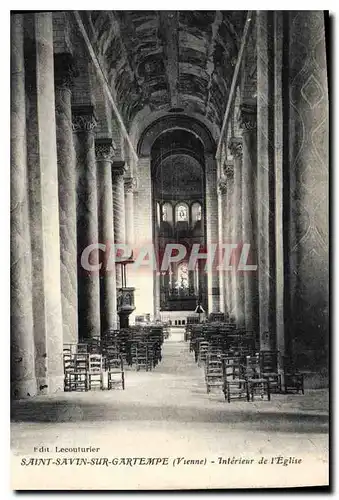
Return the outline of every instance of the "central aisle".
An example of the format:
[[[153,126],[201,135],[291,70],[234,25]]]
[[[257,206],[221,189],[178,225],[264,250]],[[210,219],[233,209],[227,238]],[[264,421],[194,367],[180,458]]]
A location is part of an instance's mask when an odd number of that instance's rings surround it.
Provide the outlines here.
[[[274,396],[271,402],[238,402],[226,403],[222,393],[207,394],[204,381],[204,369],[195,365],[193,353],[189,352],[188,343],[171,341],[171,337],[163,343],[163,361],[151,372],[126,371],[126,390],[101,391],[82,393],[61,393],[13,403],[11,433],[12,449],[16,454],[37,455],[32,452],[36,446],[49,447],[52,452],[57,447],[95,446],[101,449],[95,456],[106,457],[170,457],[184,457],[188,459],[204,459],[217,462],[219,457],[252,457],[283,455],[307,456],[312,458],[305,470],[299,469],[299,479],[312,468],[324,464],[327,446],[327,397],[325,391],[315,391],[304,396]],[[116,488],[125,488],[135,483],[145,488],[157,488],[156,478],[163,477],[161,486],[202,488],[218,484],[222,486],[237,484],[244,475],[255,485],[257,477],[254,468],[232,468],[231,475],[227,466],[200,467],[192,466],[183,466],[180,474],[177,468],[169,467],[161,469],[136,467],[115,469],[90,469],[88,476],[79,468],[73,467],[67,471],[83,489],[93,484],[94,473],[98,472],[98,488],[112,487],[112,477]],[[21,468],[31,482],[44,480],[42,471],[38,468]],[[54,471],[55,488],[59,488],[66,469],[59,468]],[[275,479],[271,476],[265,480]]]

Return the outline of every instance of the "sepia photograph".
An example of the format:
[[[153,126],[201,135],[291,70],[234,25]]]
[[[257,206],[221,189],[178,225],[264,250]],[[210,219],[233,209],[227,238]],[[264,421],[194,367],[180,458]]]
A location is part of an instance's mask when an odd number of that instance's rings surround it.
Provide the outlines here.
[[[329,150],[330,14],[319,10],[93,10],[10,11],[10,479],[12,491],[52,491],[249,490],[261,488],[329,488]]]

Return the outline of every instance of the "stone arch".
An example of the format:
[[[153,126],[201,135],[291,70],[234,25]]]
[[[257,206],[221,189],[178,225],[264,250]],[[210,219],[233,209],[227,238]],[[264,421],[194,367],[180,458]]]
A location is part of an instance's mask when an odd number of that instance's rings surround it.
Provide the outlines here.
[[[164,133],[174,129],[180,129],[188,131],[197,137],[203,145],[205,154],[215,154],[216,148],[215,142],[209,130],[199,121],[190,117],[178,115],[167,115],[151,123],[142,133],[138,143],[137,151],[138,157],[149,157],[151,152],[152,145],[159,136]]]

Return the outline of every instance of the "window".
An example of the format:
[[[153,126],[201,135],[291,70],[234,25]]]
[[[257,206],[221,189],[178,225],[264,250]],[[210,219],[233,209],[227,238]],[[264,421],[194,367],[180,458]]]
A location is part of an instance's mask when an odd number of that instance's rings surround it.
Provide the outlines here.
[[[161,220],[160,215],[160,206],[158,202],[157,204],[157,220],[159,225]]]
[[[183,222],[188,221],[188,209],[187,205],[181,204],[176,206],[176,221],[179,222]]]
[[[172,223],[173,218],[172,211],[172,206],[171,204],[166,202],[166,203],[163,204],[161,208],[161,221],[164,222]]]
[[[192,204],[192,220],[193,226],[196,222],[201,221],[202,217],[202,208],[200,203],[196,202]]]
[[[178,275],[177,273],[178,278],[176,283],[176,287],[177,289],[181,289],[183,290],[188,289],[189,285],[188,268],[188,266],[186,262],[184,262],[179,265],[178,270]]]

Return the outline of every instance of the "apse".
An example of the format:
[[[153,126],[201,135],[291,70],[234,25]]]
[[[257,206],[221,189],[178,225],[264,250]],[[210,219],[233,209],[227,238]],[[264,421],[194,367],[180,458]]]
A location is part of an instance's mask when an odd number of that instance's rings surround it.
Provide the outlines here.
[[[203,146],[199,138],[191,132],[181,129],[174,129],[163,132],[155,141],[151,149],[151,163],[153,194],[154,224],[154,242],[159,255],[163,254],[167,244],[179,243],[187,248],[187,256],[192,245],[198,243],[203,247],[205,243],[205,187],[204,154]],[[188,270],[187,262],[184,258],[181,262],[172,263],[167,272],[162,274],[156,286],[156,294],[160,294],[160,312],[169,311],[193,311],[198,301],[206,302],[206,280],[200,263],[195,270]]]

